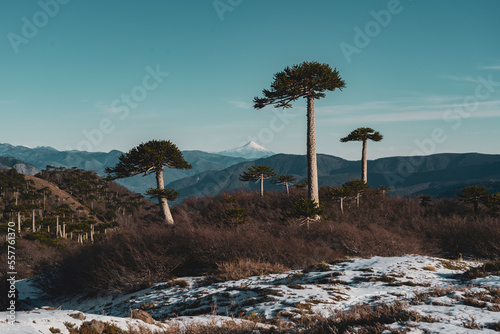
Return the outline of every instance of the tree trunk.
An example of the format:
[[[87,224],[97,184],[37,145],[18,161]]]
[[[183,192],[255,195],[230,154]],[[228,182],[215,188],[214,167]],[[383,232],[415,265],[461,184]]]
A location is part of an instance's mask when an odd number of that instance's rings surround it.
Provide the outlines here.
[[[343,201],[344,197],[340,197],[340,208],[342,215],[344,212],[343,205]]]
[[[35,223],[36,223],[35,215],[35,211],[33,208],[32,213],[32,228],[33,232],[36,232],[36,227]]]
[[[264,176],[262,173],[260,176],[260,193],[261,197],[263,197],[264,191],[263,184],[264,180]]]
[[[315,130],[314,103],[314,98],[308,95],[307,100],[307,150],[308,172],[308,195],[311,200],[318,204],[319,204],[319,195],[318,185],[317,164],[316,149]]]
[[[365,139],[363,140],[362,149],[362,173],[361,171],[362,176],[362,180],[366,183],[367,183],[367,139]]]
[[[289,196],[289,186],[288,182],[285,182],[285,184],[287,196]]]
[[[169,225],[173,225],[174,221],[169,208],[167,199],[159,194],[158,199],[164,216],[165,222]],[[156,170],[156,174],[157,188],[160,190],[164,190],[163,169],[158,169],[160,170]]]

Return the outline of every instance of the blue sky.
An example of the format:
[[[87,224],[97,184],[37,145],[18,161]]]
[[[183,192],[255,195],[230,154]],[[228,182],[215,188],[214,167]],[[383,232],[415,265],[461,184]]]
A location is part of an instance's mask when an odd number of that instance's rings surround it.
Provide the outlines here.
[[[380,1],[216,0],[201,1],[57,0],[25,1],[0,0],[0,93],[0,142],[28,146],[52,146],[59,150],[78,149],[94,151],[126,150],[151,139],[170,139],[182,149],[197,149],[214,152],[236,147],[252,140],[275,152],[305,154],[305,101],[298,101],[284,115],[281,109],[252,110],[252,100],[270,85],[273,74],[301,61],[318,61],[335,67],[347,84],[345,90],[326,93],[328,97],[316,101],[317,151],[354,160],[360,157],[361,145],[357,143],[340,143],[339,139],[355,128],[369,126],[385,135],[383,142],[369,144],[369,158],[449,152],[500,153],[495,140],[500,122],[500,19],[500,2],[495,0],[469,1],[392,0]]]

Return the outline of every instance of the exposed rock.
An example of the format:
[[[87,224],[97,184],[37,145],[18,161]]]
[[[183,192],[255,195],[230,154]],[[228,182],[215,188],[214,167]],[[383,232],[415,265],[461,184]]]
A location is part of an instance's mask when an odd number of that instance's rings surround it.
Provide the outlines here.
[[[132,310],[131,311],[131,318],[141,320],[149,324],[155,324],[155,320],[153,319],[151,315],[144,311],[139,309],[134,309]]]
[[[91,333],[102,334],[104,331],[106,326],[104,322],[95,319],[85,323],[86,326],[90,327],[91,331],[92,329]]]
[[[78,320],[82,320],[82,321],[86,319],[86,317],[83,313],[79,312],[71,314],[68,315],[73,318]]]

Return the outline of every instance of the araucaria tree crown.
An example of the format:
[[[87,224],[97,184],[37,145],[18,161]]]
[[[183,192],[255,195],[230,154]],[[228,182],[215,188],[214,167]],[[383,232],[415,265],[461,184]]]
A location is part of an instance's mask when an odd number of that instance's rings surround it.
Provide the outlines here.
[[[254,109],[260,109],[273,104],[277,108],[290,108],[292,102],[302,97],[307,100],[307,149],[308,171],[308,185],[309,199],[319,204],[319,194],[317,169],[315,131],[314,108],[314,101],[325,96],[325,91],[331,91],[344,88],[345,84],[336,69],[332,69],[328,64],[323,64],[316,62],[305,62],[291,67],[287,67],[281,72],[274,74],[270,89],[264,89],[262,98],[254,97]]]
[[[377,142],[382,140],[384,136],[380,134],[380,132],[374,130],[374,129],[367,127],[361,127],[351,131],[351,133],[345,137],[341,138],[341,142],[357,141],[361,141],[370,140]]]
[[[345,83],[341,78],[337,70],[332,68],[327,64],[322,64],[318,62],[305,62],[291,67],[287,67],[281,72],[274,74],[273,81],[269,90],[265,89],[262,91],[264,98],[254,97],[254,108],[259,109],[269,105],[273,105],[277,108],[290,108],[292,102],[302,97],[317,99],[325,97],[325,91],[332,91],[336,89],[341,89],[345,87]]]
[[[362,180],[367,183],[367,141],[370,140],[377,142],[383,140],[383,135],[371,128],[365,127],[361,127],[352,131],[347,136],[340,139],[341,142],[358,141],[362,141],[362,172],[361,170]]]
[[[173,199],[178,195],[171,189],[164,189],[163,173],[164,167],[179,169],[189,169],[193,167],[184,159],[180,150],[174,144],[169,141],[161,140],[152,140],[131,149],[128,153],[120,155],[118,164],[112,168],[106,168],[105,172],[108,174],[108,179],[112,180],[121,178],[125,178],[140,174],[145,176],[155,172],[156,176],[157,188],[153,188],[148,191],[148,195],[156,195],[161,206],[164,217],[167,224],[175,224],[168,205],[168,199]]]
[[[249,181],[260,181],[261,196],[263,196],[263,181],[272,177],[276,175],[275,174],[274,170],[270,167],[265,165],[254,165],[249,168],[248,171],[244,172],[240,176],[240,181],[248,182]]]
[[[121,178],[125,178],[140,174],[147,175],[159,170],[163,170],[165,167],[179,169],[191,169],[192,167],[183,157],[181,152],[174,143],[164,140],[152,140],[146,143],[142,143],[136,147],[132,148],[128,153],[122,154],[119,158],[119,162],[114,168],[106,168],[105,172],[108,174],[108,179],[112,180]]]

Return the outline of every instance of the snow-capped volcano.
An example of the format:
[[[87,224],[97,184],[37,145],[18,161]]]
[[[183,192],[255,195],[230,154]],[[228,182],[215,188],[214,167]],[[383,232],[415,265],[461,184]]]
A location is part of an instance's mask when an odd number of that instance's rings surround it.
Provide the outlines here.
[[[241,157],[247,159],[257,159],[271,156],[275,154],[275,153],[263,147],[252,141],[240,147],[232,149],[219,152],[217,153],[219,154],[232,157]]]

